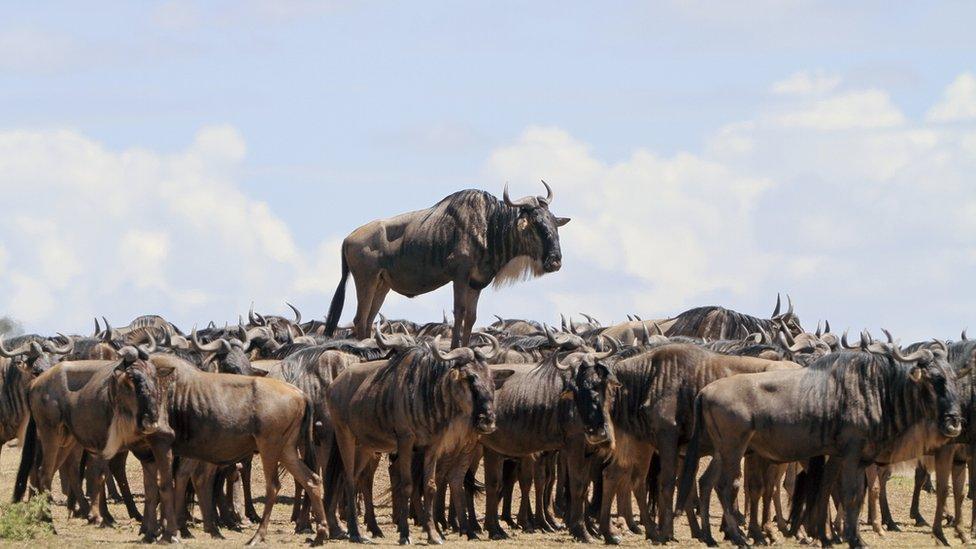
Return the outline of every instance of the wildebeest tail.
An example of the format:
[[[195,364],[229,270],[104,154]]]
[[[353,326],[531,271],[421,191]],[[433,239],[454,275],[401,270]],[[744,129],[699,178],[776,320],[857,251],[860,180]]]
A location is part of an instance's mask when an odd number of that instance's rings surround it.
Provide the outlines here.
[[[34,465],[40,461],[40,455],[41,449],[38,444],[37,435],[37,428],[32,415],[27,426],[21,458],[16,477],[13,498],[14,503],[22,501],[26,492],[29,477]]]
[[[326,320],[325,335],[330,336],[334,336],[343,309],[346,291],[346,283],[350,272],[346,256],[345,246],[343,246],[341,252],[341,278],[331,303],[328,315]]]
[[[475,472],[469,469],[465,474],[464,483],[464,488],[468,493],[475,494],[485,494],[485,485],[476,479]]]
[[[301,425],[304,449],[303,454],[303,460],[306,466],[315,474],[317,474],[317,466],[314,430],[314,408],[310,399],[305,397],[305,409]]]
[[[678,487],[678,493],[676,507],[676,513],[683,513],[686,508],[694,486],[700,460],[701,444],[701,439],[704,435],[704,427],[701,394],[695,399],[694,410],[694,424],[692,437],[687,447],[681,476]]]
[[[341,454],[334,431],[331,435],[329,458],[325,468],[324,488],[326,509],[332,509],[337,495],[340,488],[340,480],[344,473],[344,466]]]
[[[819,487],[823,481],[825,462],[825,456],[817,456],[810,459],[806,468],[797,474],[795,485],[791,501],[791,507],[789,521],[789,536],[795,537],[806,520],[808,513],[812,511],[817,499]]]

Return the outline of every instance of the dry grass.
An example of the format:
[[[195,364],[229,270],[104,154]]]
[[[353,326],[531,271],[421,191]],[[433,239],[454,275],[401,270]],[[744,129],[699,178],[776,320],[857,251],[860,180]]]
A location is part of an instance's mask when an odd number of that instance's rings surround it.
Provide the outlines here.
[[[69,519],[63,506],[55,504],[52,509],[57,535],[29,542],[34,546],[47,547],[107,547],[138,544],[138,524],[128,519],[121,505],[112,504],[110,508],[118,523],[114,529],[103,529],[91,526],[81,519]],[[904,532],[888,534],[881,539],[867,527],[863,526],[865,542],[875,546],[906,547],[920,547],[935,546],[935,541],[928,530],[908,525],[908,512],[911,494],[911,480],[897,476],[888,484],[895,519],[902,524]],[[295,534],[289,521],[292,486],[291,480],[285,480],[281,498],[275,508],[268,538],[268,545],[295,545],[304,542],[308,536]],[[567,534],[524,534],[513,531],[513,539],[497,545],[502,546],[541,547],[562,545],[573,542]],[[249,539],[256,527],[252,526],[242,532],[224,531],[227,540],[212,540],[197,528],[192,529],[197,538],[182,541],[186,546],[212,546],[239,547]],[[0,494],[10,494],[20,455],[19,449],[6,447],[0,456]],[[384,507],[378,510],[381,526],[386,534],[386,539],[376,541],[381,545],[392,545],[396,543],[395,529],[390,520],[390,508]],[[129,479],[140,507],[142,488],[138,462],[130,458]],[[258,511],[262,511],[264,483],[258,460],[255,469],[255,496],[259,498]],[[680,519],[677,524],[679,539],[684,540],[674,546],[700,546],[691,542],[686,523]],[[934,497],[927,494],[923,496],[923,511],[927,518],[934,514]],[[648,546],[642,536],[628,535],[624,537],[623,546]],[[448,535],[448,544],[486,547],[489,542],[462,542],[458,536]],[[416,543],[423,544],[425,539],[420,529],[414,528],[413,538]],[[0,545],[12,545],[23,546],[23,542],[0,541]],[[54,495],[55,503],[63,501],[63,496],[56,490]],[[377,486],[386,486],[385,479],[377,479]],[[347,546],[347,543],[333,542],[328,546]],[[798,545],[791,541],[781,545],[788,547]],[[719,516],[717,507],[712,517]],[[965,515],[969,514],[967,501]],[[381,475],[386,464],[380,467]],[[717,526],[712,530],[718,532]]]

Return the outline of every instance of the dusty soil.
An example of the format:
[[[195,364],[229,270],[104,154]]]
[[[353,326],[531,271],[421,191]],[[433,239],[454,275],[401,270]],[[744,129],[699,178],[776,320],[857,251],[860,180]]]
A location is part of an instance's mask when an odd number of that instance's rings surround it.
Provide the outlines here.
[[[118,523],[115,528],[107,529],[90,526],[84,519],[68,518],[64,507],[56,504],[53,510],[57,535],[31,544],[46,547],[107,547],[138,544],[138,524],[128,519],[122,504],[111,504],[110,508]],[[937,545],[928,528],[917,528],[908,519],[912,480],[903,476],[897,476],[889,482],[889,494],[893,512],[903,531],[899,533],[889,533],[882,539],[867,526],[861,525],[865,542],[875,546],[906,547],[924,547]],[[275,507],[267,545],[295,545],[304,543],[308,536],[295,534],[289,520],[293,489],[292,481],[286,478],[278,503]],[[192,528],[196,538],[183,540],[184,545],[194,547],[212,546],[239,547],[250,538],[257,526],[251,526],[240,532],[224,530],[225,540],[213,540],[198,527]],[[573,541],[566,533],[548,534],[525,534],[514,530],[512,539],[503,543],[507,546],[541,547],[562,545]],[[0,455],[0,494],[10,494],[20,457],[20,449],[7,447]],[[386,534],[386,538],[375,541],[380,545],[395,545],[397,541],[388,506],[381,506],[378,511],[381,526]],[[141,510],[142,496],[141,474],[137,460],[129,459],[129,480]],[[258,513],[262,512],[264,487],[259,460],[255,460],[254,482]],[[681,542],[672,546],[701,546],[691,540],[686,522],[682,519],[677,522],[677,535]],[[934,515],[934,495],[923,494],[923,512],[927,518]],[[645,546],[649,544],[640,536],[627,534],[624,538],[623,546]],[[486,546],[489,542],[467,542],[454,535],[448,535],[448,545]],[[414,543],[423,544],[426,538],[418,527],[413,532]],[[387,485],[385,478],[377,478],[377,491]],[[55,487],[54,501],[63,501],[62,493]],[[800,545],[791,540],[780,544],[786,547]],[[330,542],[328,546],[351,545],[344,542]],[[712,514],[713,520],[720,515],[716,504]],[[964,515],[968,515],[970,502],[966,502]],[[949,538],[956,545],[960,545],[959,539]],[[377,501],[389,501],[378,494]],[[713,531],[718,535],[717,524],[713,524]],[[383,463],[379,475],[386,468]]]

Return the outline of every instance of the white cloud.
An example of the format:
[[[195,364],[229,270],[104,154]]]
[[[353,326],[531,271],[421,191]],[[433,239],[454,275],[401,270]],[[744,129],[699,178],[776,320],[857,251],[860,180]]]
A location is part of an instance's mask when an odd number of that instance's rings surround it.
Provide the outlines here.
[[[846,93],[814,101],[801,107],[775,116],[774,121],[783,127],[819,130],[833,130],[880,128],[902,125],[905,121],[905,117],[891,101],[887,93],[880,90],[864,90]]]
[[[87,325],[92,314],[104,314],[121,322],[139,314],[156,311],[186,323],[211,318],[232,318],[254,298],[263,307],[280,307],[283,300],[331,293],[338,275],[338,253],[309,262],[296,243],[288,226],[265,203],[247,196],[234,180],[246,152],[244,138],[230,125],[201,128],[188,148],[173,155],[138,149],[114,151],[79,133],[65,130],[0,132],[0,189],[17,214],[0,221],[0,235],[12,270],[0,272],[1,307],[34,324],[63,330]],[[307,283],[312,277],[319,285]]]
[[[971,72],[964,72],[957,77],[946,89],[940,102],[933,106],[926,115],[927,120],[933,122],[951,122],[976,119],[976,76]]]
[[[824,94],[835,90],[841,81],[841,76],[821,70],[815,71],[799,71],[782,80],[775,82],[771,88],[771,93],[783,95],[815,95]]]

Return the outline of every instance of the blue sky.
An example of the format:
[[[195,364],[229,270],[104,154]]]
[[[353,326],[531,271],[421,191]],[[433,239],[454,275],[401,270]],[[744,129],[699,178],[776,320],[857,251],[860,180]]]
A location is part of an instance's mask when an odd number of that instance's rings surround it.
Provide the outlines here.
[[[970,30],[976,9],[971,3],[809,2],[321,2],[252,0],[239,2],[49,3],[0,7],[0,185],[13,206],[0,224],[0,307],[36,330],[83,330],[96,312],[121,323],[140,313],[160,312],[183,324],[236,318],[253,298],[265,310],[281,309],[284,298],[301,305],[307,316],[322,316],[338,275],[337,243],[353,228],[372,219],[427,206],[454,190],[478,186],[498,193],[507,179],[518,193],[540,192],[539,177],[555,186],[557,213],[575,218],[563,233],[566,267],[556,275],[486,296],[481,314],[525,315],[549,320],[584,309],[611,321],[632,312],[662,317],[699,304],[718,303],[756,314],[768,313],[777,291],[792,292],[807,324],[826,317],[836,326],[888,326],[907,339],[953,335],[970,322],[973,299],[967,287],[976,272],[976,187],[972,179],[976,158],[976,38]],[[448,292],[389,302],[390,313],[428,319],[451,305]]]

